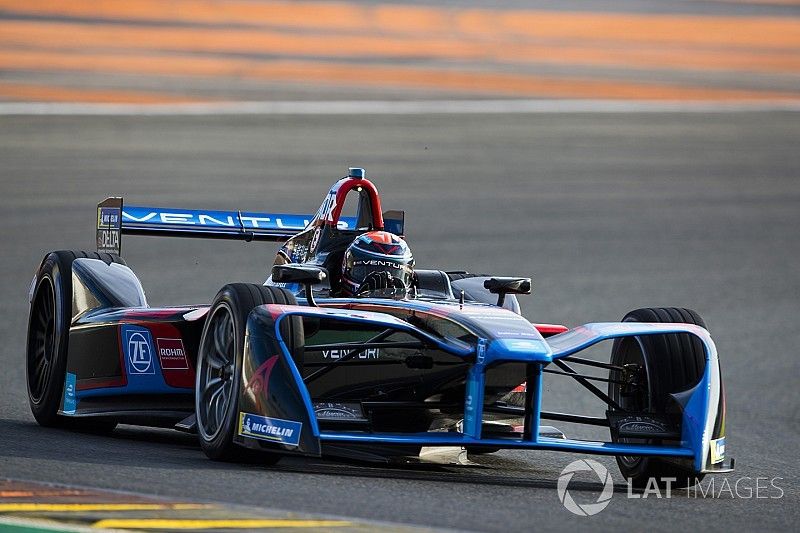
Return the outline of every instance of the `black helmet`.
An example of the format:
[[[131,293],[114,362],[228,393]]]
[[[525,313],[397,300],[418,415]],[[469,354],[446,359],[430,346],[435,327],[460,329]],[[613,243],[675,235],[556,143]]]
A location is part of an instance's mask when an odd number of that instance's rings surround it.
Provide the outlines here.
[[[411,285],[413,274],[414,261],[410,249],[404,240],[395,234],[383,231],[372,231],[358,236],[348,247],[343,258],[341,292],[345,295],[356,295],[366,290],[387,288],[396,289],[407,289]]]

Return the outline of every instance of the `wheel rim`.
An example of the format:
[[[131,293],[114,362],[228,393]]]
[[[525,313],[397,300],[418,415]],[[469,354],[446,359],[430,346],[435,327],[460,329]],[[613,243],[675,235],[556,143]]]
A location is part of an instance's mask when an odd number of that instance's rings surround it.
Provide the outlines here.
[[[55,336],[56,324],[54,291],[52,281],[46,277],[41,281],[35,296],[28,341],[27,373],[28,379],[28,386],[31,398],[34,403],[39,403],[45,394],[50,380],[55,356]]]
[[[619,385],[613,386],[611,398],[624,409],[636,412],[646,412],[651,410],[651,395],[647,362],[644,356],[644,347],[639,336],[632,339],[626,339],[622,342],[631,342],[635,340],[635,344],[622,351],[622,357],[613,363],[618,365],[633,364],[640,365],[643,369],[645,382],[636,396],[628,396],[622,395]],[[617,456],[618,460],[630,468],[637,466],[643,458],[639,456]],[[625,443],[646,443],[647,439],[619,438],[616,442]],[[618,372],[615,379],[622,379]]]
[[[235,337],[233,317],[228,307],[224,305],[218,307],[210,319],[201,345],[198,369],[198,385],[196,389],[196,397],[198,428],[201,435],[205,440],[213,440],[223,428],[226,414],[233,399],[235,370]]]

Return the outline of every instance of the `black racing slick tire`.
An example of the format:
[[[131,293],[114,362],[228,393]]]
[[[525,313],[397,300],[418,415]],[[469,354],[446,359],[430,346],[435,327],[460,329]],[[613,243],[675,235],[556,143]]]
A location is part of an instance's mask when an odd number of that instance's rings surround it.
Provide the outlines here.
[[[615,341],[612,348],[611,364],[616,366],[639,365],[644,368],[636,391],[625,391],[622,384],[612,382],[623,378],[617,369],[610,372],[609,397],[629,411],[659,414],[675,413],[677,408],[670,395],[688,390],[698,383],[705,369],[705,354],[702,342],[690,334],[664,334],[622,338]],[[659,485],[665,484],[668,479],[674,479],[677,487],[693,486],[703,478],[703,474],[697,474],[679,464],[652,457],[617,456],[617,462],[621,473],[636,487],[645,487],[652,477]],[[706,328],[705,323],[698,313],[690,309],[663,307],[637,309],[625,315],[622,322],[681,323],[693,324]],[[665,440],[640,440],[618,438],[612,430],[612,441],[617,442],[629,442],[665,444]]]
[[[234,462],[257,462],[263,464],[274,464],[281,458],[279,454],[251,450],[235,445],[234,438],[237,424],[238,404],[241,384],[245,334],[249,314],[256,307],[267,304],[280,304],[297,305],[296,299],[292,293],[282,288],[243,283],[232,283],[224,286],[217,294],[209,310],[201,338],[198,356],[195,400],[198,439],[204,452],[211,460]],[[293,318],[284,322],[283,338],[290,340],[288,348],[294,352],[294,347],[301,345],[303,334],[301,318]]]
[[[31,290],[31,303],[28,326],[26,356],[26,379],[29,403],[33,416],[39,424],[46,427],[67,426],[78,429],[109,431],[116,425],[112,422],[71,419],[58,414],[64,392],[69,335],[72,316],[72,264],[75,259],[82,258],[98,259],[108,263],[126,264],[121,258],[113,254],[81,251],[54,251],[45,256],[32,283]]]

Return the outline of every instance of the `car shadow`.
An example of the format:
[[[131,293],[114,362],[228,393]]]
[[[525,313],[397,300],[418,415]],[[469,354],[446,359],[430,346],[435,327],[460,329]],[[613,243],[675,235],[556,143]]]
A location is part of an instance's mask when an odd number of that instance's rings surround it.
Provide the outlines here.
[[[146,456],[151,467],[155,461],[164,468],[172,468],[252,472],[258,470],[291,474],[307,474],[367,478],[489,485],[508,487],[556,489],[558,469],[537,469],[529,462],[517,461],[507,457],[497,460],[481,457],[475,458],[479,463],[470,466],[427,464],[385,464],[335,458],[311,458],[287,456],[275,465],[261,465],[256,462],[244,463],[224,463],[207,460],[200,449],[195,435],[183,433],[170,429],[144,428],[122,425],[106,435],[58,428],[45,428],[28,421],[0,419],[0,431],[5,441],[0,450],[0,459],[14,457],[34,460],[97,465],[123,468],[131,466],[131,457]],[[604,488],[601,483],[571,480],[570,491],[598,492]],[[623,484],[614,484],[614,492],[625,493],[628,487]]]

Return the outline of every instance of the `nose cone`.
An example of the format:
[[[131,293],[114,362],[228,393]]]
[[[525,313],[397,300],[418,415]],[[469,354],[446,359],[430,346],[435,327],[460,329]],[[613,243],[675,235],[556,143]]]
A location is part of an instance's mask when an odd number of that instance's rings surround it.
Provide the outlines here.
[[[496,339],[491,342],[489,348],[490,359],[512,361],[521,361],[547,363],[552,361],[552,350],[545,340],[541,339],[529,339],[512,338],[508,339]]]

